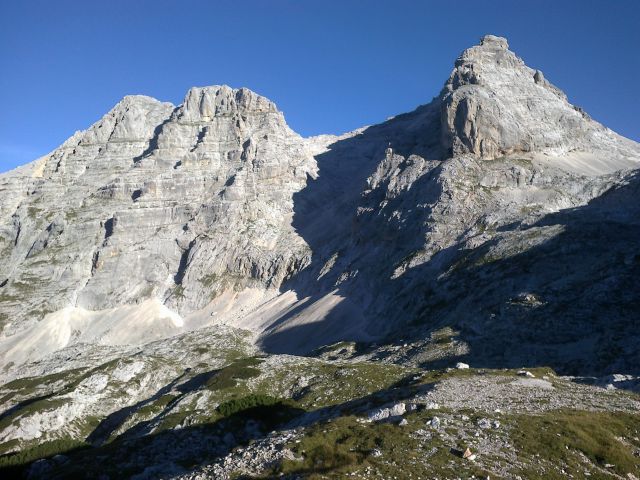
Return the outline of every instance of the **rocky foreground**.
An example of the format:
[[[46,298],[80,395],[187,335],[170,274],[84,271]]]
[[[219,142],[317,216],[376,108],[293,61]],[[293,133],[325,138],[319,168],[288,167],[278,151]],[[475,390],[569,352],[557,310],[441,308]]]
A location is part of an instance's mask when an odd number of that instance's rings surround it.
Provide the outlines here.
[[[8,472],[26,472],[28,478],[300,478],[471,478],[586,478],[634,478],[640,465],[640,397],[623,389],[625,378],[596,379],[559,377],[549,368],[510,370],[479,369],[460,362],[450,368],[433,370],[364,359],[358,352],[362,345],[337,344],[312,357],[262,354],[249,344],[240,332],[204,330],[165,342],[157,342],[139,350],[121,351],[114,360],[43,376],[14,380],[0,389],[6,411],[2,419],[3,445],[21,445],[23,453],[0,457]],[[73,362],[76,350],[63,353]],[[442,349],[441,339],[431,347]]]
[[[38,478],[544,478],[640,478],[640,335],[639,331],[640,146],[595,122],[543,76],[511,52],[505,39],[489,35],[459,57],[441,92],[429,103],[381,123],[342,135],[302,138],[290,129],[273,102],[249,90],[218,86],[191,89],[178,107],[143,96],[127,96],[99,121],[35,162],[0,176],[0,466],[2,474]]]

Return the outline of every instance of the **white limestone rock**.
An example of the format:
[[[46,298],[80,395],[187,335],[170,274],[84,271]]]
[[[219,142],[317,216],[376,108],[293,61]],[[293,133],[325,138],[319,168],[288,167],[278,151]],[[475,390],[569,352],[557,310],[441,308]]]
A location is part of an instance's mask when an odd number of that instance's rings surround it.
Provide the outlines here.
[[[376,422],[384,420],[396,418],[402,416],[406,411],[406,403],[401,402],[389,407],[379,408],[368,413],[368,420],[372,422]]]
[[[469,48],[459,57],[443,92],[443,143],[456,155],[471,153],[485,159],[491,159],[514,153],[534,152],[558,156],[574,151],[600,152],[623,157],[632,156],[638,151],[636,146],[589,118],[581,109],[570,104],[563,92],[548,82],[541,71],[528,68],[522,60],[509,50],[507,40],[493,35],[488,35],[482,38],[480,45]]]

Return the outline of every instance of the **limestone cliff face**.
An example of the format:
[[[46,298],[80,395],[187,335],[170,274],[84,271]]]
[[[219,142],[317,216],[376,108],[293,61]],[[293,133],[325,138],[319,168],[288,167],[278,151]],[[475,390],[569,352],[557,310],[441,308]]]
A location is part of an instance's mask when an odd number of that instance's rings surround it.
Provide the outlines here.
[[[3,202],[1,239],[3,250],[1,258],[3,327],[6,335],[41,319],[47,313],[70,305],[92,310],[110,308],[154,297],[183,313],[203,306],[224,289],[241,288],[249,284],[276,287],[306,256],[306,245],[291,228],[292,194],[302,188],[313,169],[313,158],[306,152],[303,140],[289,128],[272,102],[246,89],[216,87],[192,88],[179,108],[144,96],[125,97],[103,118],[84,132],[78,132],[31,170],[6,174],[0,177],[8,202]]]
[[[505,39],[488,35],[461,55],[442,92],[430,103],[382,123],[337,137],[325,136],[304,139],[291,130],[273,102],[246,89],[217,86],[190,89],[179,107],[142,96],[125,97],[102,119],[35,163],[0,176],[0,324],[4,366],[36,358],[67,345],[87,341],[123,343],[160,338],[208,324],[227,323],[253,331],[257,343],[267,350],[300,353],[337,340],[378,340],[399,335],[425,339],[436,328],[449,327],[461,332],[472,351],[487,362],[509,351],[510,361],[523,364],[540,354],[560,365],[566,356],[580,363],[612,345],[608,324],[626,333],[616,345],[628,365],[638,360],[636,351],[626,350],[636,338],[628,316],[639,293],[630,280],[637,268],[634,240],[639,216],[633,198],[637,189],[640,146],[601,126],[568,102],[564,94],[510,51]],[[108,325],[145,324],[150,314],[162,319],[130,335],[110,333]],[[606,300],[612,285],[616,290],[616,308]],[[603,371],[612,366],[603,361],[596,367]],[[592,347],[579,349],[589,336]],[[535,305],[518,300],[536,298]],[[522,341],[533,345],[523,352]]]

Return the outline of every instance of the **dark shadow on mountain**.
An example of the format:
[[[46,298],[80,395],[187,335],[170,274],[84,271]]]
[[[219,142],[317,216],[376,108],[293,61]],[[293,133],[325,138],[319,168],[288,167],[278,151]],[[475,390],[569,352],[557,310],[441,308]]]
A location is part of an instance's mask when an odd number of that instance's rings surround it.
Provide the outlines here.
[[[438,99],[409,113],[397,116],[381,124],[369,127],[356,135],[336,141],[327,151],[316,156],[319,177],[308,180],[307,186],[293,196],[294,208],[293,227],[311,248],[312,256],[309,265],[283,285],[282,290],[294,290],[298,298],[306,300],[277,320],[261,346],[268,352],[304,354],[331,341],[350,340],[369,341],[380,337],[380,325],[367,323],[363,306],[371,304],[374,300],[366,289],[361,289],[360,280],[338,278],[353,265],[361,251],[400,259],[405,256],[408,245],[399,245],[391,228],[374,237],[361,235],[362,223],[376,219],[356,214],[360,205],[379,202],[380,189],[371,190],[367,181],[385,158],[393,164],[393,155],[402,155],[408,163],[410,155],[420,155],[437,165],[444,154],[440,142],[440,105]],[[331,307],[329,313],[319,322],[286,329],[286,324],[301,312],[310,308],[324,308],[317,302],[325,302],[331,292],[342,301]],[[378,274],[382,277],[392,275],[389,271],[368,275],[371,280]],[[422,231],[415,234],[417,248]],[[343,250],[333,251],[338,244]],[[336,259],[335,264],[330,266],[332,257]],[[426,176],[417,183],[427,182]],[[370,331],[362,328],[366,323]]]
[[[190,367],[185,372],[159,390],[152,396],[133,405],[124,407],[106,417],[86,439],[89,444],[99,446],[110,440],[116,431],[121,430],[127,419],[137,414],[142,414],[142,418],[152,416],[147,420],[142,420],[118,435],[120,439],[143,436],[152,432],[158,419],[166,421],[180,417],[179,412],[174,412],[174,407],[179,404],[184,397],[198,390],[209,389],[215,390],[234,387],[239,380],[245,380],[259,375],[260,371],[254,367],[263,362],[260,358],[250,357],[236,360],[223,368],[215,369],[190,376]]]
[[[87,438],[86,441],[93,446],[99,446],[105,443],[115,431],[119,429],[130,416],[134,414],[142,408],[153,403],[171,391],[187,373],[184,373],[160,389],[152,396],[133,405],[125,407],[112,413],[102,420],[99,424]]]
[[[161,134],[163,130],[164,126],[170,122],[173,115],[178,109],[180,107],[176,107],[173,111],[171,115],[165,119],[162,123],[155,127],[152,138],[149,140],[149,144],[147,148],[139,155],[133,158],[133,165],[139,165],[140,161],[145,158],[151,155],[158,147],[158,141]]]
[[[186,381],[176,386],[176,390],[184,394],[192,392],[201,388],[209,381],[217,375],[221,371],[218,369],[205,372],[196,375],[192,377]]]
[[[313,253],[311,264],[300,274],[291,279],[284,287],[293,289],[304,297],[318,293],[318,287],[324,284],[315,280],[325,263],[334,252],[330,250],[335,244],[336,237],[347,244],[358,239],[353,237],[356,219],[356,210],[362,201],[362,193],[368,190],[367,180],[376,170],[380,162],[384,160],[388,149],[407,158],[411,155],[419,155],[424,158],[439,160],[442,156],[439,134],[439,103],[435,100],[430,104],[420,107],[413,112],[397,116],[381,124],[369,127],[355,136],[340,140],[330,145],[327,151],[316,156],[318,175],[315,179],[309,178],[306,187],[293,196],[294,209],[293,226],[297,232],[309,245]],[[429,131],[433,132],[431,136],[425,134]]]
[[[637,201],[640,194],[640,171],[628,176],[626,184],[611,190],[582,207],[563,210],[546,216],[531,225],[514,225],[475,250],[458,252],[451,272],[436,278],[428,263],[413,270],[412,277],[419,279],[405,287],[423,296],[411,311],[413,334],[422,337],[440,328],[449,327],[458,332],[458,339],[470,347],[464,360],[478,367],[501,368],[518,368],[524,366],[548,366],[561,373],[586,376],[598,376],[614,373],[640,374],[640,283],[640,208]],[[506,236],[515,234],[521,239],[521,251],[497,257],[494,250]]]
[[[458,341],[468,345],[467,361],[486,368],[513,368],[525,366],[548,366],[563,374],[596,376],[614,373],[640,373],[640,335],[637,331],[640,324],[640,228],[637,202],[640,178],[637,172],[629,175],[625,184],[609,191],[584,206],[548,214],[532,225],[516,222],[499,226],[493,239],[470,251],[456,244],[433,255],[427,263],[413,267],[394,279],[393,268],[416,252],[430,233],[428,204],[436,202],[440,193],[438,159],[443,157],[436,136],[422,143],[419,136],[434,128],[437,109],[433,103],[333,144],[328,151],[317,156],[319,176],[294,196],[294,228],[311,247],[312,255],[309,266],[282,286],[307,302],[282,316],[264,337],[261,345],[267,352],[305,354],[324,344],[341,341],[381,341],[400,344],[399,339],[423,340],[446,326],[458,332]],[[412,153],[434,161],[430,171],[415,182],[403,198],[382,199],[385,189],[368,190],[367,180],[380,166],[389,145],[408,162]],[[286,324],[303,311],[306,317],[317,302],[325,301],[329,292],[343,299],[313,323],[295,322],[289,329]],[[396,208],[395,201],[425,209],[413,225],[395,223],[391,215],[379,219]],[[518,236],[519,249],[493,257],[493,249],[510,236]],[[399,227],[404,228],[402,240],[396,235]]]
[[[365,415],[371,409],[429,393],[434,383],[425,383],[411,375],[386,388],[346,402],[306,412],[290,400],[277,400],[243,409],[209,423],[187,426],[138,437],[122,436],[110,443],[98,446],[64,450],[64,461],[50,459],[55,453],[49,454],[39,476],[34,474],[31,478],[63,479],[74,478],[99,478],[102,474],[112,478],[128,478],[144,472],[151,476],[183,473],[199,465],[207,465],[226,455],[234,448],[267,438],[267,436],[299,427],[308,427],[326,422],[341,416],[354,414]],[[23,458],[30,458],[23,464],[0,469],[0,474],[10,473],[17,478],[24,474],[32,460],[27,451]]]
[[[35,403],[55,396],[58,392],[51,392],[51,393],[27,399],[20,402],[6,410],[0,414],[0,421],[29,406]]]

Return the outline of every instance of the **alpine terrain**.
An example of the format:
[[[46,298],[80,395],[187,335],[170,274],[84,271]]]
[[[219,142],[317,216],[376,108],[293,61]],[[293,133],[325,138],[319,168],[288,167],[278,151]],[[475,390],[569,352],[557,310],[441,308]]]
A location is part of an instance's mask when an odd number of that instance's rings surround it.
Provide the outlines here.
[[[0,177],[0,474],[4,478],[194,479],[267,478],[540,478],[639,479],[640,467],[640,146],[594,121],[543,76],[510,51],[506,39],[489,35],[461,54],[443,88],[429,103],[380,123],[345,134],[304,138],[290,129],[274,103],[248,89],[223,86],[193,87],[178,107],[146,96],[127,96],[87,130],[76,133],[51,153]]]

